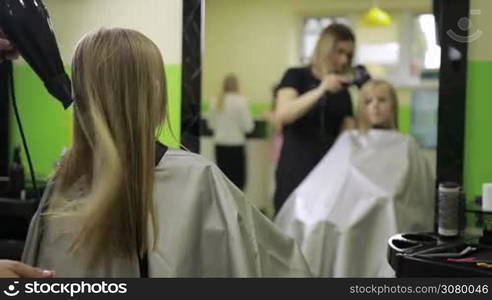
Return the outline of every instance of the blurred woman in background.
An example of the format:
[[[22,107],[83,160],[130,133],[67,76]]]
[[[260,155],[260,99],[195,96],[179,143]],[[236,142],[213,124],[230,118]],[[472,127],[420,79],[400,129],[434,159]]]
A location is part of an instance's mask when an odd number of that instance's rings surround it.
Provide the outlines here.
[[[216,162],[219,167],[232,182],[240,189],[244,190],[247,176],[246,167],[246,134],[252,132],[254,128],[254,122],[250,113],[247,102],[244,96],[240,94],[239,83],[237,77],[233,74],[229,74],[224,78],[222,92],[212,109],[209,118],[209,122],[210,128],[214,131],[215,151]]]

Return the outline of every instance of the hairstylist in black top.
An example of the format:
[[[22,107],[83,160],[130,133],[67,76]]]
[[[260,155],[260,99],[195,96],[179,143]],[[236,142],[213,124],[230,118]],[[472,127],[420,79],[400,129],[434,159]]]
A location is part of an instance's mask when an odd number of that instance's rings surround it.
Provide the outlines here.
[[[353,114],[351,99],[350,95],[346,89],[349,83],[349,78],[345,75],[350,67],[354,50],[355,42],[354,34],[347,26],[340,24],[333,24],[324,29],[317,43],[309,66],[288,69],[282,78],[277,96],[277,107],[275,111],[275,118],[283,127],[284,140],[276,172],[276,188],[274,198],[275,208],[277,213],[287,198],[322,158],[333,144],[343,125]]]

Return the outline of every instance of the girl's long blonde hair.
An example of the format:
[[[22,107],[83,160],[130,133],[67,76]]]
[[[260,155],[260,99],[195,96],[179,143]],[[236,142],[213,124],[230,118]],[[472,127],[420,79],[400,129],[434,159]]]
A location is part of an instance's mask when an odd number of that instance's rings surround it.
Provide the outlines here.
[[[316,76],[321,77],[330,73],[333,71],[333,67],[330,62],[329,58],[337,42],[344,41],[351,41],[355,43],[355,37],[351,29],[345,25],[336,23],[326,27],[322,32],[318,40],[316,45],[310,62],[313,71]]]
[[[387,125],[388,129],[394,129],[398,130],[398,101],[396,92],[392,84],[384,80],[374,79],[364,84],[360,92],[357,111],[357,128],[363,132],[367,132],[372,126],[369,121],[367,114],[367,108],[366,110],[365,100],[375,88],[383,88],[389,100],[391,105],[392,115],[391,119]]]
[[[98,30],[85,36],[77,46],[72,64],[73,91],[75,100],[73,146],[63,159],[55,176],[55,193],[46,214],[51,217],[69,217],[75,225],[75,238],[72,251],[83,250],[87,254],[89,266],[95,263],[105,254],[132,259],[148,250],[147,234],[151,226],[155,238],[158,228],[153,201],[156,130],[164,120],[167,102],[164,65],[159,49],[149,38],[134,30],[115,28]],[[74,196],[72,189],[83,182],[83,193]]]
[[[239,84],[236,75],[232,74],[228,74],[225,78],[223,82],[223,85],[221,93],[219,98],[218,99],[216,108],[218,111],[222,111],[224,107],[225,103],[225,95],[228,93],[239,93]]]

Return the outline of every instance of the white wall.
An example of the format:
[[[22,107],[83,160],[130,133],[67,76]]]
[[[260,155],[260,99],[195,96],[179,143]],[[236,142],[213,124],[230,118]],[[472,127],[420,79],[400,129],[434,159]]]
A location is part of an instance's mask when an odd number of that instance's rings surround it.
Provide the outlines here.
[[[64,62],[69,65],[76,44],[84,34],[102,27],[122,27],[134,29],[142,32],[155,42],[162,52],[166,64],[181,64],[182,14],[182,0],[64,0],[44,0],[45,4],[48,8],[57,37]]]

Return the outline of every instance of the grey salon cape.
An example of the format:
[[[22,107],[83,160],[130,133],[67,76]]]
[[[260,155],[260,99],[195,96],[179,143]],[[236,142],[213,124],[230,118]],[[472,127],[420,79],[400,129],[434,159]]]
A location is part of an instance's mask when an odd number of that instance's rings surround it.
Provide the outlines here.
[[[214,164],[198,155],[175,149],[169,149],[155,168],[155,203],[160,227],[156,250],[148,252],[148,271],[150,277],[309,277],[310,273],[306,262],[294,240],[281,233],[276,227],[244,198],[240,190],[233,185]],[[53,183],[48,186],[40,206],[31,223],[23,255],[23,262],[39,267],[55,270],[58,277],[140,277],[138,260],[128,261],[114,257],[106,257],[95,268],[87,269],[80,258],[68,251],[73,238],[70,234],[54,233],[54,224],[48,221],[41,214],[50,198],[53,188]],[[55,225],[70,227],[70,223],[66,222]]]
[[[392,277],[394,273],[386,259],[388,238],[397,233],[423,231],[432,231],[434,210],[434,174],[414,139],[391,130],[370,130],[366,135],[357,130],[350,130],[342,133],[331,149],[288,199],[277,216],[275,222],[283,232],[295,238],[299,244],[315,277]]]

